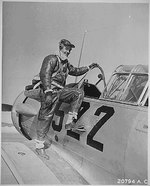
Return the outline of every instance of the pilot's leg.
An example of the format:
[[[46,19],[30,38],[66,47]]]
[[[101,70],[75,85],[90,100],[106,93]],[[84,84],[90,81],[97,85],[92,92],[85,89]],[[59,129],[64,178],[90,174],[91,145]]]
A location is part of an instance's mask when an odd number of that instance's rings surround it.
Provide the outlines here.
[[[69,113],[68,114],[68,118],[66,123],[65,128],[68,130],[75,127],[75,122],[73,122],[77,119],[78,111],[84,98],[84,91],[81,89],[76,88],[76,87],[71,88],[65,87],[67,88],[64,88],[61,92],[59,96],[59,100],[64,102],[67,103],[71,104],[71,109]],[[84,126],[81,126],[78,128],[75,129],[83,132],[85,132],[85,130]]]
[[[47,149],[51,144],[46,144],[50,141],[46,140],[45,140],[47,136],[46,136],[49,130],[50,125],[53,118],[56,107],[57,106],[58,98],[57,94],[53,94],[52,99],[53,100],[51,105],[47,106],[45,103],[45,99],[46,98],[42,97],[41,102],[41,107],[38,115],[37,130],[37,139],[35,140],[36,146],[36,152],[41,156],[47,159],[49,159],[49,157],[46,153],[45,150],[47,145]]]

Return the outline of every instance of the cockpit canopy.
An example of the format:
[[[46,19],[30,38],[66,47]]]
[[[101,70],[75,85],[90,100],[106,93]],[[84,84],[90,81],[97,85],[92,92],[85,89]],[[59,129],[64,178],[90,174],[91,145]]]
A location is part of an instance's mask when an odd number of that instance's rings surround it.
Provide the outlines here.
[[[126,102],[140,105],[144,104],[144,106],[148,106],[148,66],[144,65],[139,65],[135,66],[131,65],[122,65],[118,67],[117,67],[110,79],[110,80],[107,85],[107,91],[104,90],[102,97],[106,99],[110,99],[113,100]]]

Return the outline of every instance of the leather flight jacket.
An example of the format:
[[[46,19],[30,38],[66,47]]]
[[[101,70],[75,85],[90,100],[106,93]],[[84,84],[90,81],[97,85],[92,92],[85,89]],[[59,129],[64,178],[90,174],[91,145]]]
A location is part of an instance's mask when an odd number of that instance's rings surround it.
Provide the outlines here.
[[[42,85],[43,91],[51,89],[54,84],[58,85],[62,87],[64,87],[66,83],[66,79],[68,75],[77,76],[79,76],[84,74],[90,69],[87,67],[78,67],[80,68],[75,67],[69,63],[67,59],[65,60],[61,60],[61,58],[59,56],[55,55],[48,55],[48,56],[44,58],[40,71],[40,78]]]

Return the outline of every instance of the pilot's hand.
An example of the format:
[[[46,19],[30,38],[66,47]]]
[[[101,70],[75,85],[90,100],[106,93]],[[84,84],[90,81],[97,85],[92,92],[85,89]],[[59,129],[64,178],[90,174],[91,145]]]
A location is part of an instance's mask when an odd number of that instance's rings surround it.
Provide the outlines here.
[[[52,104],[52,92],[47,92],[45,95],[45,103],[47,106]]]
[[[89,65],[90,70],[95,68],[99,66],[98,65],[97,63],[91,63],[93,64]]]

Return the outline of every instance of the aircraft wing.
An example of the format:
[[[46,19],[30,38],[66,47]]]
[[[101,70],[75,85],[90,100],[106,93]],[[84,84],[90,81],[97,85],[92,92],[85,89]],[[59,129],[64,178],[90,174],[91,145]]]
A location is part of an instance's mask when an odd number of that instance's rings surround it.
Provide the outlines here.
[[[51,184],[55,185],[64,184],[62,185],[69,184],[75,184],[86,185],[89,183],[68,163],[67,163],[55,149],[53,145],[47,151],[48,155],[50,156],[50,160],[47,160],[40,158],[37,155],[34,150],[34,143],[28,140],[16,131],[13,126],[10,125],[2,124],[2,136],[1,157],[2,167],[1,180],[1,184]]]

